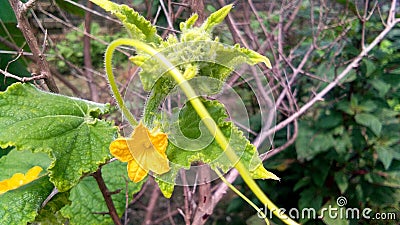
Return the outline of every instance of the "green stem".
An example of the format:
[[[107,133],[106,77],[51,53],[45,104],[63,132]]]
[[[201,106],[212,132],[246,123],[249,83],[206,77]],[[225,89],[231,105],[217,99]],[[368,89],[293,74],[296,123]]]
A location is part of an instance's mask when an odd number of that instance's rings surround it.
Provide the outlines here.
[[[106,71],[109,77],[113,79],[112,83],[110,79],[110,84],[115,95],[120,97],[120,102],[117,98],[118,103],[123,110],[124,114],[132,115],[126,108],[115,84],[114,77],[112,74],[111,60],[112,54],[116,47],[123,45],[131,46],[152,56],[157,58],[160,64],[165,67],[181,88],[189,100],[193,107],[204,123],[219,145],[224,151],[227,156],[234,165],[246,183],[252,191],[262,203],[280,219],[285,223],[291,225],[299,225],[285,214],[282,214],[278,207],[272,203],[252,178],[250,172],[245,167],[229,144],[224,135],[210,115],[191,86],[183,76],[181,72],[173,65],[160,53],[148,45],[140,41],[131,39],[119,39],[112,42],[106,50]],[[138,121],[134,120],[134,125],[136,125]],[[129,112],[124,112],[124,108]]]
[[[122,97],[118,89],[113,72],[112,67],[112,60],[113,54],[116,48],[122,45],[130,45],[121,39],[119,40],[113,41],[107,48],[105,54],[105,67],[106,73],[108,77],[109,83],[112,91],[119,107],[122,111],[123,114],[132,126],[136,126],[138,123],[134,116],[126,106]]]

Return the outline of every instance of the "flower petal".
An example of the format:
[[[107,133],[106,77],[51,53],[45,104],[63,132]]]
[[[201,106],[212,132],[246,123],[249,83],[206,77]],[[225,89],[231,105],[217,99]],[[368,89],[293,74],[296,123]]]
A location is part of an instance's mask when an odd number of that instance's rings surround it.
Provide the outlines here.
[[[129,160],[127,167],[128,175],[131,180],[135,182],[138,182],[144,179],[148,173],[148,171],[144,170],[135,160],[131,160],[130,162]]]
[[[149,132],[149,137],[154,147],[160,154],[165,159],[167,159],[166,150],[168,143],[168,139],[167,134],[159,132],[154,134],[150,133]]]
[[[32,180],[37,178],[42,170],[44,170],[39,166],[34,166],[33,168],[29,169],[27,173],[26,174],[25,179],[28,180]]]
[[[0,182],[0,194],[2,194],[10,190],[12,190],[31,182],[36,179],[38,178],[38,176],[43,169],[39,166],[34,166],[33,168],[29,169],[27,173],[25,175],[21,173],[15,173],[11,178],[1,181]]]
[[[158,174],[162,174],[170,171],[169,162],[165,153],[168,142],[167,135],[163,133],[159,132],[153,133],[155,134],[150,133],[148,129],[141,123],[134,129],[131,140],[128,141],[129,149],[132,155],[136,161],[143,169],[148,171],[150,170]]]
[[[128,146],[127,141],[131,139],[127,138],[129,139],[122,138],[118,138],[111,143],[109,147],[111,154],[117,158],[119,160],[123,162],[127,162],[133,160],[133,157],[130,151]]]

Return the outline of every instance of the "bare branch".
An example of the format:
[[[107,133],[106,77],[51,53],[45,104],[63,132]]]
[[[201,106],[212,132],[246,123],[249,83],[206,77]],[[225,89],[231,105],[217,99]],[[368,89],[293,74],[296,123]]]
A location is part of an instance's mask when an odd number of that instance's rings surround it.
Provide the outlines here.
[[[98,102],[99,100],[99,96],[97,88],[94,82],[93,74],[92,72],[93,68],[91,54],[91,39],[88,35],[85,35],[83,41],[84,60],[85,70],[85,75],[87,79],[87,84],[89,88],[90,95],[90,99],[93,101]],[[91,32],[91,23],[92,19],[91,17],[91,13],[90,13],[86,11],[85,13],[84,26],[84,31],[86,34],[90,34]],[[87,8],[90,9],[94,6],[93,5],[91,1],[87,1]]]
[[[304,105],[295,113],[277,125],[273,128],[265,131],[266,132],[261,132],[261,135],[257,137],[258,142],[262,142],[265,138],[288,125],[289,124],[299,117],[315,104],[318,101],[324,97],[328,92],[339,84],[346,76],[352,69],[356,68],[361,60],[379,43],[383,40],[383,39],[392,29],[400,20],[398,19],[396,20],[392,20],[393,22],[388,23],[384,30],[364,49],[360,52],[358,56],[354,58],[350,64],[335,78],[335,80],[330,83],[312,99]]]
[[[143,222],[142,225],[148,225],[153,224],[152,221],[152,217],[154,210],[154,209],[156,206],[157,201],[160,194],[160,193],[159,189],[157,185],[154,185],[154,182],[151,178],[151,182],[153,183],[153,190],[151,195],[150,196],[150,200],[147,207],[146,212],[146,214]]]
[[[211,189],[210,178],[210,173],[209,169],[201,169],[199,173],[199,179],[202,184],[198,186],[198,206],[196,210],[196,212],[193,219],[192,225],[204,225],[207,220],[212,213],[214,208],[210,207],[212,203]]]
[[[111,194],[106,185],[102,177],[101,167],[97,171],[92,174],[96,181],[105,200],[108,210],[110,210],[106,213],[109,214],[113,221],[115,225],[122,225],[122,224],[119,218],[112,199],[111,196]]]
[[[46,76],[42,74],[36,75],[37,74],[32,74],[32,77],[20,77],[16,75],[10,73],[1,69],[0,68],[0,73],[4,75],[6,79],[7,77],[12,78],[24,83],[27,82],[29,82],[35,80],[46,79]]]
[[[60,92],[51,74],[51,71],[47,60],[43,52],[41,52],[38,42],[34,34],[25,14],[28,7],[32,5],[35,1],[28,1],[29,4],[27,6],[18,0],[9,0],[10,4],[11,5],[16,16],[18,22],[17,26],[21,31],[31,50],[39,68],[39,74],[45,76],[45,82],[50,91],[57,93]]]

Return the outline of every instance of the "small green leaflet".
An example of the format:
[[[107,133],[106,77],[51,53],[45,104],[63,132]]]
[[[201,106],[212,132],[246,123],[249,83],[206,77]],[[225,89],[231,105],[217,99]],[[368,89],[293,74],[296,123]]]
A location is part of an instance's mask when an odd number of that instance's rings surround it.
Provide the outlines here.
[[[90,0],[94,3],[101,7],[105,10],[113,14],[121,21],[128,31],[133,39],[135,39],[157,44],[161,42],[161,37],[156,33],[157,31],[155,27],[147,20],[137,12],[132,9],[126,5],[120,5],[107,0]]]
[[[48,154],[52,160],[52,162],[48,169],[50,172],[50,180],[58,189],[61,192],[68,190],[78,183],[83,174],[93,172],[103,163],[111,157],[108,150],[109,143],[117,136],[117,129],[112,123],[96,119],[109,111],[109,106],[80,99],[63,96],[41,91],[29,84],[16,83],[12,85],[4,92],[0,92],[0,147],[14,146],[18,149],[32,150],[35,152],[44,152]]]

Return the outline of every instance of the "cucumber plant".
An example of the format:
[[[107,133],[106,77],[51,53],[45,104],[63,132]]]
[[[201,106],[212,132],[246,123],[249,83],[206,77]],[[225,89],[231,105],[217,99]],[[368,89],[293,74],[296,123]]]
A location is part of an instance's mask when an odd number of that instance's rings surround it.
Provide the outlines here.
[[[102,120],[101,116],[110,112],[111,106],[41,91],[29,84],[16,83],[0,94],[0,147],[13,149],[0,158],[0,167],[7,172],[0,174],[0,209],[0,224],[25,224],[29,222],[51,221],[61,223],[67,219],[72,224],[109,224],[112,218],[87,212],[107,212],[107,207],[99,191],[92,188],[98,181],[95,176],[87,176],[101,170],[108,189],[117,189],[126,185],[123,177],[127,175],[133,182],[128,183],[126,193],[132,194],[140,190],[149,173],[153,176],[164,196],[171,198],[179,171],[190,169],[194,162],[209,166],[226,183],[222,175],[233,167],[238,170],[243,179],[259,200],[286,224],[298,224],[279,211],[258,186],[254,179],[280,179],[264,168],[257,150],[229,118],[224,105],[217,100],[208,98],[222,91],[227,77],[242,63],[252,66],[260,62],[271,68],[270,60],[259,53],[236,45],[228,46],[221,43],[212,34],[214,27],[222,22],[233,6],[227,5],[209,16],[201,26],[194,26],[198,17],[195,13],[185,22],[180,23],[180,38],[170,34],[164,41],[157,33],[156,29],[150,22],[126,5],[119,5],[107,0],[90,0],[99,6],[115,15],[124,25],[131,38],[116,39],[108,47],[105,54],[105,67],[111,89],[122,113],[134,130],[130,137],[122,137],[112,121]],[[143,89],[149,93],[140,121],[131,113],[118,89],[112,70],[113,54],[121,46],[133,47],[136,54],[128,59],[142,69],[139,75]],[[176,93],[179,88],[188,98],[183,106],[176,105],[172,109],[172,116],[168,121],[164,112],[158,108],[171,93]],[[116,211],[120,217],[125,206],[124,192],[112,196]],[[231,185],[226,184],[254,207],[255,205]],[[190,141],[183,145],[178,142],[179,137]],[[208,140],[207,145],[201,142]]]

